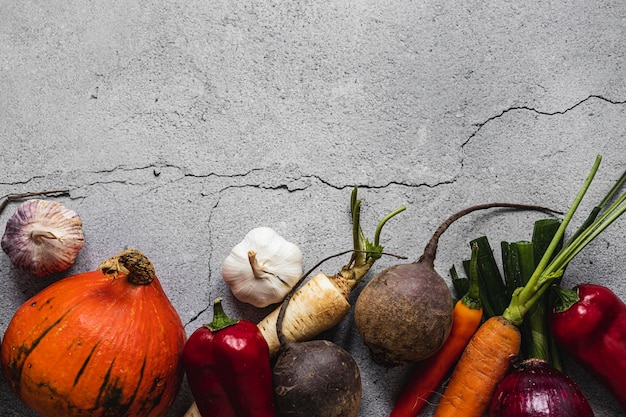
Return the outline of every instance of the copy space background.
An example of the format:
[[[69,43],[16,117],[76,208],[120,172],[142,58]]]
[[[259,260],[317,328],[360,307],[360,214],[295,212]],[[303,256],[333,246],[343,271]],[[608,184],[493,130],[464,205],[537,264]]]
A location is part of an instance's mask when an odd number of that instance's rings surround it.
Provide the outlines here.
[[[574,221],[576,225],[626,168],[626,70],[625,65],[626,5],[623,1],[493,2],[465,1],[220,1],[29,1],[0,3],[0,195],[69,187],[71,196],[56,199],[82,216],[86,243],[70,271],[40,280],[16,271],[6,256],[0,256],[0,331],[4,331],[15,309],[34,293],[63,276],[93,269],[103,260],[131,245],[154,260],[159,278],[190,333],[210,319],[212,300],[222,295],[227,312],[256,322],[270,310],[254,309],[234,299],[220,277],[221,262],[251,228],[268,225],[303,249],[306,270],[323,257],[352,247],[348,203],[352,186],[360,185],[363,231],[370,238],[380,217],[403,204],[408,209],[388,223],[381,236],[386,251],[416,260],[435,227],[452,213],[469,205],[493,201],[535,203],[566,211],[598,153],[604,157],[598,177]],[[469,256],[468,240],[486,234],[493,243],[529,239],[533,223],[541,214],[493,211],[473,214],[454,224],[441,240],[436,266],[449,283],[448,269]],[[387,416],[411,365],[387,370],[372,363],[349,315],[339,327],[324,335],[349,350],[363,372],[362,417]],[[567,286],[591,280],[608,286],[626,299],[626,218],[615,224],[571,263],[563,282]],[[619,416],[617,403],[570,360],[567,369],[588,396],[597,417]],[[0,380],[0,416],[34,416]],[[185,384],[168,417],[181,417],[193,400]],[[365,280],[398,260],[383,256]],[[334,274],[348,259],[334,259],[320,269]],[[0,216],[2,226],[17,207],[13,202]]]

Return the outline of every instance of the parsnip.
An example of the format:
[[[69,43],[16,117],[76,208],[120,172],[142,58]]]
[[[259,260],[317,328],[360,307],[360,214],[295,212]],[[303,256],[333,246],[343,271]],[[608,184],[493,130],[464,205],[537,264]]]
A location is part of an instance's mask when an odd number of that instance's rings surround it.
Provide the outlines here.
[[[286,309],[282,328],[286,338],[292,341],[300,341],[309,340],[321,333],[337,325],[348,313],[351,307],[346,297],[345,291],[341,291],[332,281],[338,278],[332,278],[323,273],[318,273],[295,293]],[[269,346],[271,357],[276,354],[280,346],[277,333],[277,320],[279,307],[262,320],[258,325]]]
[[[361,202],[357,197],[357,186],[351,193],[350,207],[353,225],[353,249],[351,259],[337,274],[330,276],[323,273],[318,273],[294,293],[285,311],[285,315],[281,329],[286,338],[295,342],[306,341],[335,326],[347,315],[351,308],[348,299],[352,290],[360,283],[377,259],[381,258],[383,248],[379,243],[380,234],[383,226],[390,218],[405,210],[404,206],[390,213],[381,220],[377,227],[373,244],[364,237],[360,224],[360,206]],[[276,329],[278,315],[280,310],[280,306],[262,320],[258,325],[270,348],[270,355],[274,356],[280,346]],[[293,288],[298,288],[299,283]]]
[[[352,290],[359,284],[375,262],[383,253],[383,248],[379,243],[379,239],[382,228],[389,219],[407,208],[403,206],[390,213],[380,221],[375,232],[374,242],[372,243],[364,237],[360,224],[360,207],[361,201],[357,199],[357,187],[354,187],[351,196],[350,207],[353,225],[353,246],[352,255],[348,263],[342,267],[339,273],[329,276],[323,273],[316,273],[303,287],[298,287],[307,274],[293,288],[298,288],[292,297],[284,313],[282,332],[291,341],[298,342],[310,340],[321,333],[334,327],[349,313],[351,306],[348,299]],[[269,345],[271,356],[275,356],[280,346],[277,333],[277,322],[280,306],[257,324]],[[194,402],[183,417],[201,417]]]

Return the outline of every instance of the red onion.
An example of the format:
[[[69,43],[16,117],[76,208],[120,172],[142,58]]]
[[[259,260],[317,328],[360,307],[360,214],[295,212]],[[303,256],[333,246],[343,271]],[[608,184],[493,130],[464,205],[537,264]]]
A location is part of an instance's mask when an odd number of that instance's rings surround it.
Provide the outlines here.
[[[593,417],[594,414],[586,398],[578,386],[564,373],[550,366],[546,361],[539,359],[528,359],[520,364],[519,368],[508,374],[498,386],[492,399],[489,412],[489,417]]]

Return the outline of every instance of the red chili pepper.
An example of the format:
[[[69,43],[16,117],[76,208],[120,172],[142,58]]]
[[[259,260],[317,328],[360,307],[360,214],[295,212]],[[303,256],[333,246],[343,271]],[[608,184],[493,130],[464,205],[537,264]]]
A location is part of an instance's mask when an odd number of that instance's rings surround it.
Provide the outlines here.
[[[202,417],[276,417],[273,394],[272,375],[268,345],[257,326],[249,321],[232,319],[227,316],[222,307],[220,297],[214,301],[214,316],[212,322],[199,328],[188,338],[183,351],[183,362],[192,394]]]
[[[550,315],[550,322],[551,330],[557,343],[578,363],[610,391],[626,412],[626,384],[624,384],[624,375],[626,375],[626,304],[613,292],[607,287],[591,284],[581,284],[571,290],[559,289],[560,301]]]

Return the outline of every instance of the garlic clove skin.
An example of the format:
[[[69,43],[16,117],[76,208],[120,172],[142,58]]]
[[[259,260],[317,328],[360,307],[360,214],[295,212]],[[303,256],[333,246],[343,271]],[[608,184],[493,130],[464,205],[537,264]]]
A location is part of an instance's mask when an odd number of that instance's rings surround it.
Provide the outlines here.
[[[302,275],[302,266],[303,258],[302,253],[296,245],[286,240],[269,227],[260,227],[250,230],[242,241],[234,247],[222,265],[222,277],[235,297],[239,300],[260,308],[282,301],[291,289],[298,281]]]
[[[15,267],[38,277],[42,277],[68,269],[73,264],[78,253],[84,244],[84,237],[82,229],[82,222],[78,214],[57,202],[45,200],[33,199],[22,203],[7,223],[1,242],[1,247],[8,256]]]

